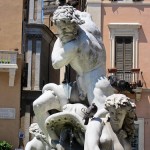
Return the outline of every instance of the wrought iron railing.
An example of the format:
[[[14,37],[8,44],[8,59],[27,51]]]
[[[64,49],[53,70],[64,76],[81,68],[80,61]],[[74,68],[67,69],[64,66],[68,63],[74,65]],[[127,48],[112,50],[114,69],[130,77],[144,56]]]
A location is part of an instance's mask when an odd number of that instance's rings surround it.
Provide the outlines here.
[[[130,83],[134,88],[138,87],[142,87],[142,84],[140,80],[139,79],[140,69],[136,68],[138,69],[132,69],[127,71],[123,70],[118,70],[115,68],[110,68],[112,69],[108,69],[108,72],[112,74],[110,75],[114,75],[118,78],[116,79],[123,80],[124,80]]]
[[[127,81],[128,82],[136,82],[133,80],[133,76],[131,72],[132,71],[127,71],[119,70],[114,74],[116,75],[118,79]]]

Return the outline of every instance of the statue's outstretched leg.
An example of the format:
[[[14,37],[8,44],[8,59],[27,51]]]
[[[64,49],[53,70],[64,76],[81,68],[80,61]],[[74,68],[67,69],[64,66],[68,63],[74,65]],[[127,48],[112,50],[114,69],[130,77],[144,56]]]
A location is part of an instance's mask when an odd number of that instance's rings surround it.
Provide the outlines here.
[[[54,92],[49,90],[47,91],[46,91],[39,97],[33,102],[33,108],[37,121],[37,122],[39,126],[46,136],[47,136],[47,131],[46,133],[45,124],[44,126],[46,118],[49,116],[48,110],[54,109],[54,108],[58,110],[62,109],[61,108],[59,101],[57,97],[54,93]]]
[[[100,142],[100,138],[102,127],[103,129],[103,124],[101,119],[99,118],[94,118],[93,120],[89,122],[89,123],[86,130],[85,137],[84,150],[100,150],[99,146]]]
[[[37,119],[37,122],[39,126],[46,136],[48,135],[48,134],[45,127],[45,121],[50,114],[49,115],[48,111],[54,109],[61,111],[64,105],[67,104],[68,101],[66,95],[64,91],[63,85],[57,85],[53,83],[49,83],[44,86],[42,92],[44,93],[41,96],[36,99],[33,103],[33,108],[35,115]]]

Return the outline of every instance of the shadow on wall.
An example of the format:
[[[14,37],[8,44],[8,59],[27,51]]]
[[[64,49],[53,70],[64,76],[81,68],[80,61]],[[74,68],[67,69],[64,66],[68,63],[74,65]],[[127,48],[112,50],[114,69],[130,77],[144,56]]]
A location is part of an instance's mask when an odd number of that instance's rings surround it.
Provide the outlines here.
[[[139,14],[142,14],[142,12],[144,12],[144,9],[147,8],[147,6],[141,6],[141,5],[138,5],[138,6],[132,6],[131,4],[127,4],[126,6],[124,4],[121,5],[120,3],[119,6],[116,6],[116,5],[112,6],[112,10],[113,12],[120,12],[118,11],[118,8],[122,7],[122,8],[131,8],[131,9],[134,8],[138,10]],[[129,6],[130,5],[130,6]]]
[[[147,43],[147,39],[144,32],[143,28],[140,28],[139,33],[140,37],[139,35],[139,43]]]
[[[111,18],[109,23],[112,22],[132,22],[141,23],[141,21],[144,21],[144,16],[145,16],[144,14],[146,9],[150,7],[148,6],[139,6],[141,5],[135,6],[131,6],[123,4],[121,5],[122,4],[117,5],[119,6],[110,4],[108,5],[106,4],[105,6],[105,3],[103,8],[102,6],[102,30],[103,28],[103,24],[104,26],[103,22],[107,19],[105,19],[107,15],[109,17],[111,14],[113,17],[111,21]],[[139,43],[147,43],[147,39],[145,35],[145,33],[143,29],[143,25],[144,26],[148,27],[149,26],[144,23],[144,24],[145,25],[141,24],[142,26],[139,31]],[[139,17],[137,18],[131,18],[127,19],[127,15],[130,16],[131,16],[131,11],[126,13],[124,13],[120,10],[123,8],[130,8],[131,10],[133,9],[135,10],[136,8],[136,11],[134,11],[134,15],[137,16]],[[110,12],[106,12],[105,7],[108,8],[109,6],[112,10],[112,13],[109,15]],[[121,17],[121,18],[119,17],[120,15]],[[103,32],[103,30],[101,31]],[[101,34],[103,35],[103,33]],[[148,22],[147,23],[148,25]]]

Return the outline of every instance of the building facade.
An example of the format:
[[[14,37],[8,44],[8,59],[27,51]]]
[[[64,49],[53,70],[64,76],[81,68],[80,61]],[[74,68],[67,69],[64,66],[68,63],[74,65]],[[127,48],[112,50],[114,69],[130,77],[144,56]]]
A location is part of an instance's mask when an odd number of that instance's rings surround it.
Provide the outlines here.
[[[0,97],[0,140],[5,140],[12,144],[14,149],[21,146],[19,142],[19,131],[23,131],[25,135],[23,144],[25,145],[31,138],[28,131],[30,124],[35,121],[34,114],[32,108],[32,103],[41,93],[41,89],[46,83],[53,82],[59,84],[64,80],[65,70],[66,70],[70,81],[74,80],[74,73],[69,67],[61,69],[60,72],[53,69],[51,65],[50,56],[57,34],[55,27],[52,22],[52,13],[57,7],[50,5],[50,1],[43,0],[8,0],[0,2]],[[123,93],[134,99],[137,106],[137,113],[138,119],[136,122],[136,131],[135,140],[133,143],[133,150],[149,150],[150,145],[149,141],[150,135],[150,104],[150,80],[149,75],[150,71],[149,67],[149,55],[150,41],[149,22],[150,0],[139,1],[125,0],[120,1],[98,0],[87,0],[86,10],[85,8],[86,0],[79,2],[76,8],[80,10],[89,12],[91,14],[94,21],[101,30],[107,56],[107,75],[115,75],[120,79],[129,82],[134,88],[135,94],[131,94],[127,92]]]
[[[18,1],[16,0],[12,2],[11,0],[6,0],[8,1],[1,1],[0,4],[0,140],[5,140],[14,145],[15,147],[18,146],[18,136],[20,125],[20,109],[21,87],[21,81],[22,61],[22,57],[23,59],[22,52],[22,23],[23,17],[22,12],[23,2],[22,0]]]
[[[50,57],[54,42],[55,42],[56,38],[55,34],[43,23],[42,8],[43,1],[41,0],[36,1],[30,0],[19,0],[12,1],[9,0],[5,1],[1,1],[0,4],[0,98],[0,137],[0,141],[5,140],[13,145],[13,149],[23,147],[30,140],[30,136],[28,130],[29,126],[34,120],[34,116],[32,108],[32,104],[35,99],[41,94],[41,90],[43,86],[47,83],[52,82],[59,83],[60,76],[58,71],[53,70],[51,64]],[[22,136],[22,135],[24,140],[22,143]]]
[[[149,59],[150,53],[149,49],[150,47],[150,37],[149,26],[150,22],[148,18],[150,17],[149,11],[150,11],[150,0],[139,1],[141,0],[134,1],[130,0],[117,0],[113,1],[103,0],[104,1],[96,0],[87,0],[87,11],[92,15],[93,19],[96,23],[101,31],[104,43],[106,50],[107,61],[106,62],[107,66],[108,76],[113,74],[117,76],[119,79],[127,81],[132,84],[134,88],[135,94],[130,94],[126,92],[123,94],[125,94],[134,99],[135,99],[135,103],[137,107],[136,111],[137,113],[138,121],[136,122],[137,132],[133,145],[133,149],[140,150],[148,150],[150,146],[149,140],[150,132],[149,127],[150,129],[150,106],[149,102],[150,98],[150,77],[149,79],[150,70],[148,66],[150,65]]]

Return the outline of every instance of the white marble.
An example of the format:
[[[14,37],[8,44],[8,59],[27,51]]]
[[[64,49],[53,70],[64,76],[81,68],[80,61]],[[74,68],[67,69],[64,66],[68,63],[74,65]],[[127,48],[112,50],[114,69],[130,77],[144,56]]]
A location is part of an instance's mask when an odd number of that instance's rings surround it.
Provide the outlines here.
[[[90,106],[93,102],[93,100],[97,102],[98,108],[104,108],[105,97],[113,93],[113,91],[110,86],[110,84],[105,77],[106,73],[105,69],[106,57],[105,49],[102,41],[100,32],[93,21],[89,13],[83,12],[78,11],[70,6],[57,7],[59,8],[54,12],[53,20],[58,30],[59,36],[54,45],[51,58],[53,67],[56,69],[60,69],[66,65],[70,65],[77,73],[77,80],[76,80],[79,93],[76,98],[78,102],[83,101],[86,97]],[[48,116],[47,111],[51,109],[55,109],[62,110],[62,107],[69,102],[68,96],[65,91],[64,87],[68,85],[58,85],[51,83],[43,86],[43,93],[38,99],[34,101],[33,106],[35,114],[39,123],[40,128],[47,134],[44,125],[45,120]],[[97,82],[99,83],[99,94],[98,100],[95,100],[93,91]],[[108,85],[102,85],[106,83]],[[44,92],[48,90],[50,92]],[[110,91],[108,91],[108,86],[109,88]]]
[[[52,149],[47,140],[46,137],[42,131],[39,127],[37,123],[33,123],[29,128],[29,132],[34,135],[34,138],[26,144],[25,149],[26,150],[52,150]]]
[[[64,105],[63,110],[62,112],[56,113],[51,115],[46,119],[45,124],[48,134],[49,143],[55,148],[59,145],[59,147],[65,148],[70,146],[70,143],[64,143],[66,139],[68,139],[72,136],[77,140],[78,144],[79,145],[83,146],[84,144],[84,136],[86,129],[86,125],[84,125],[84,121],[83,118],[86,112],[87,107],[82,104],[78,103],[76,104],[68,104]],[[68,135],[68,134],[72,134],[72,135]],[[74,150],[74,148],[71,149]],[[64,135],[66,134],[67,136]]]
[[[117,130],[122,129],[122,123],[127,112],[122,113],[122,120],[118,120],[119,126],[114,126],[114,120],[112,124],[105,118],[107,114],[112,114],[106,105],[105,100],[114,102],[114,99],[123,100],[129,99],[122,95],[113,95],[113,98],[109,97],[114,91],[106,77],[106,55],[104,46],[102,41],[100,32],[93,21],[89,13],[79,11],[70,6],[60,6],[54,13],[53,20],[58,30],[59,35],[54,45],[51,58],[53,67],[56,69],[59,69],[69,64],[77,73],[76,82],[72,86],[66,83],[66,84],[57,85],[53,83],[50,83],[44,86],[42,90],[43,94],[33,102],[33,107],[39,126],[43,132],[49,144],[54,148],[58,150],[65,150],[67,146],[67,148],[71,147],[71,150],[83,150],[83,144],[85,150],[92,150],[92,146],[94,150],[99,150],[99,144],[104,143],[103,149],[105,149],[105,144],[111,145],[107,143],[109,142],[117,140],[119,146],[120,150],[124,148],[124,144],[120,143],[117,136],[115,132]],[[87,109],[88,105],[84,107],[83,103],[87,100],[91,107],[94,102],[97,110],[96,114],[90,114],[91,112],[90,107]],[[108,122],[107,123],[109,127],[110,125],[112,134],[106,137],[105,129],[103,133],[104,122]],[[48,111],[53,109],[57,109],[61,112],[49,115]],[[84,118],[86,114],[86,119],[90,120],[86,126]],[[63,141],[69,138],[69,145]],[[73,137],[76,139],[76,146],[71,144],[74,144]],[[126,149],[129,150],[128,144],[125,139],[126,145]],[[75,104],[68,104],[72,102],[72,98]],[[84,134],[86,130],[85,139],[85,144],[84,141]],[[108,150],[114,150],[110,146]],[[113,115],[110,119],[116,118]],[[102,139],[98,140],[101,134]],[[116,109],[112,110],[115,114]],[[125,132],[121,132],[120,134]]]
[[[105,109],[107,109],[108,113],[106,117],[102,118],[96,117],[98,118],[94,118],[89,122],[85,135],[85,141],[84,150],[132,150],[129,139],[131,138],[134,133],[134,120],[136,120],[135,108],[135,104],[131,102],[129,98],[122,94],[114,94],[108,97],[107,98],[105,104]]]

